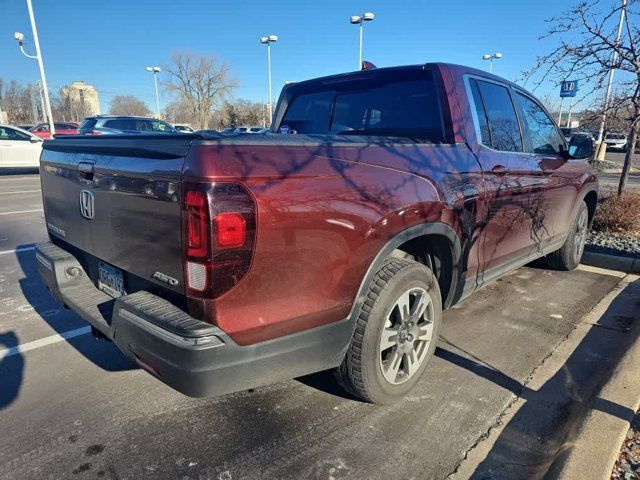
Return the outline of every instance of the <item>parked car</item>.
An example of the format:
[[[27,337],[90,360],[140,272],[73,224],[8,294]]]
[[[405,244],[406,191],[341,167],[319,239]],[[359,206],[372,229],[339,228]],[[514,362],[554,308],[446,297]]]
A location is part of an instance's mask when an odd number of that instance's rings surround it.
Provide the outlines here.
[[[232,132],[235,133],[252,133],[250,134],[256,133],[260,133],[261,130],[263,130],[263,127],[255,126],[240,126],[242,127],[238,127]]]
[[[223,133],[225,134],[232,133],[237,129],[234,127],[228,127],[223,129],[218,133]]]
[[[79,124],[75,122],[66,122],[62,123],[54,122],[55,134],[56,136],[63,135],[73,135],[77,134]],[[42,123],[28,130],[32,133],[43,139],[50,139],[51,137],[50,128],[48,123]]]
[[[30,132],[14,126],[0,125],[0,168],[38,168],[42,147],[43,140],[39,137]]]
[[[78,135],[102,135],[125,134],[144,134],[148,133],[155,134],[175,134],[180,132],[166,122],[152,118],[137,116],[99,115],[91,117],[87,117],[78,130]]]
[[[344,388],[363,400],[388,404],[405,396],[418,382],[434,352],[442,323],[442,311],[500,276],[540,257],[551,269],[572,270],[579,264],[597,201],[597,180],[586,159],[592,154],[592,143],[577,135],[568,146],[548,112],[532,94],[510,82],[481,70],[439,63],[403,67],[372,69],[289,84],[283,88],[271,131],[289,134],[240,136],[160,136],[68,138],[43,146],[42,191],[50,242],[36,247],[38,273],[55,297],[92,325],[95,334],[113,340],[120,350],[155,377],[187,395],[202,396],[226,393],[333,368]],[[171,182],[177,195],[150,195]]]
[[[195,131],[190,125],[186,124],[173,124],[173,127],[178,131],[182,133],[192,133]]]
[[[575,128],[565,127],[560,128],[560,129],[564,137],[566,142],[569,143],[575,131]]]
[[[607,149],[611,150],[626,151],[627,147],[628,140],[627,139],[627,135],[622,133],[608,133],[605,137],[604,141],[607,145]]]

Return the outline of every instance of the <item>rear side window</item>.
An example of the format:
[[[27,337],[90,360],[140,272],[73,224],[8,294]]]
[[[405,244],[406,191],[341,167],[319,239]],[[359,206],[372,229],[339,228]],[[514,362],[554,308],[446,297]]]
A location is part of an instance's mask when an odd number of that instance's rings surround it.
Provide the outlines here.
[[[533,153],[538,154],[542,154],[555,155],[560,154],[561,150],[564,146],[564,141],[559,135],[555,125],[542,108],[534,101],[528,97],[516,92],[516,98],[523,114],[523,121],[531,139],[531,148]]]
[[[482,143],[497,150],[506,151],[518,152],[522,151],[522,141],[517,116],[508,89],[504,86],[489,82],[471,79],[472,92],[476,92],[474,96],[474,103],[477,102],[475,95],[479,92],[484,109],[485,119],[488,125],[489,138],[485,138],[482,131],[482,124],[481,115],[478,115],[480,124],[481,131]]]
[[[280,126],[305,134],[327,134],[387,136],[408,137],[438,143],[444,142],[443,125],[437,93],[433,80],[424,72],[420,72],[421,78],[413,80],[409,74],[407,79],[397,80],[374,80],[370,82],[342,82],[334,89],[293,95]]]
[[[118,119],[114,120],[110,120],[105,122],[104,126],[107,128],[122,130],[131,130],[133,126],[129,121],[122,119]]]
[[[90,130],[94,128],[97,122],[97,120],[92,118],[88,118],[83,122],[79,128],[79,130]]]

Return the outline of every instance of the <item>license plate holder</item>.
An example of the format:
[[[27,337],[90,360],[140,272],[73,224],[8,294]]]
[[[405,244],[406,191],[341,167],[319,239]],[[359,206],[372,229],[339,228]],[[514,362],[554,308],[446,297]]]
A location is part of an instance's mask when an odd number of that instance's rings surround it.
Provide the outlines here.
[[[126,294],[124,287],[124,277],[122,271],[112,266],[98,261],[98,288],[114,298],[120,297]]]

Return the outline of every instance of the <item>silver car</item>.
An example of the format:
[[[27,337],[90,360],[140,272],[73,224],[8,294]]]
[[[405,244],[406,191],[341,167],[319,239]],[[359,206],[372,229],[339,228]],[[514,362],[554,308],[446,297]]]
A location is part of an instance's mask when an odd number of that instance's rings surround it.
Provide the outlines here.
[[[147,117],[133,116],[101,115],[87,117],[78,129],[78,135],[131,134],[175,134],[180,132],[166,122],[156,119]]]

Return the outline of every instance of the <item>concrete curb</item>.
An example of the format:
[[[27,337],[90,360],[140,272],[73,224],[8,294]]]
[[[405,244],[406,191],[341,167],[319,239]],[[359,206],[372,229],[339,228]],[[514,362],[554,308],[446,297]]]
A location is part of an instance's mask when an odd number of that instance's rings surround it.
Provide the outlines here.
[[[578,351],[583,366],[581,371],[568,369],[568,375],[562,375],[544,395],[534,400],[562,413],[564,405],[574,405],[573,414],[550,416],[560,422],[549,424],[552,428],[547,438],[531,436],[527,450],[553,449],[552,458],[534,457],[530,476],[568,480],[599,479],[608,480],[631,421],[640,403],[640,384],[637,380],[640,368],[640,324],[638,316],[640,305],[640,282],[638,276],[608,271],[621,279],[617,286],[592,310],[581,320],[570,334],[546,360],[534,370],[525,388],[533,392],[544,392],[543,388],[557,373],[566,369],[568,360]],[[500,470],[500,465],[483,465],[497,442],[530,399],[520,395],[503,413],[495,424],[467,454],[465,458],[448,480],[461,480],[471,478],[494,478],[481,475]],[[523,420],[530,423],[532,432],[536,431],[535,424],[546,420],[535,417],[527,418]],[[519,465],[524,459],[508,458],[500,460]],[[609,358],[617,349],[623,352],[618,360]],[[580,390],[575,382],[590,382]],[[589,338],[589,348],[583,348]],[[589,270],[594,267],[580,267]]]
[[[582,257],[581,262],[583,264],[607,269],[631,273],[640,273],[640,259],[636,258],[618,256],[588,251],[585,250]]]
[[[640,406],[640,387],[638,383],[638,367],[640,363],[640,339],[637,339],[614,370],[610,379],[590,403],[588,413],[577,435],[569,445],[564,445],[568,452],[563,461],[562,468],[557,477],[558,480],[579,480],[587,478],[609,480],[623,443],[635,413]],[[597,408],[607,403],[616,406],[615,412],[606,412]]]

